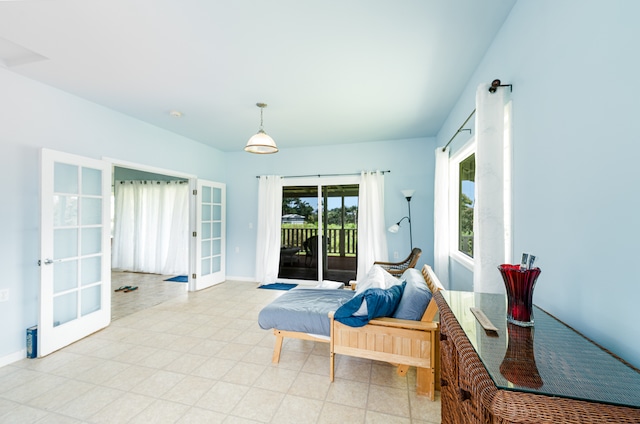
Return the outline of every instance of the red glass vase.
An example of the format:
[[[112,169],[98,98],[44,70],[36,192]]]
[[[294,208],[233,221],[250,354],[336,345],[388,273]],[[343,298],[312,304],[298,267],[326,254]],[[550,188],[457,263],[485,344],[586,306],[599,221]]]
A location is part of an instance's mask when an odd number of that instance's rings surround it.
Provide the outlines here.
[[[527,327],[534,325],[533,310],[532,312],[533,305],[532,301],[533,295],[533,290],[537,279],[541,271],[540,268],[533,268],[525,270],[521,269],[519,265],[502,264],[498,268],[504,281],[506,289],[507,303],[507,321],[516,325]]]

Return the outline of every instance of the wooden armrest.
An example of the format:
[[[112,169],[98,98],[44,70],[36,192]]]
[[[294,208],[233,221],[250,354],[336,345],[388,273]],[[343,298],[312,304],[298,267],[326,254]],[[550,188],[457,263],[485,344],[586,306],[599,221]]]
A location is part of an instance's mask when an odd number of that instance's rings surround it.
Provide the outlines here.
[[[440,327],[438,322],[431,322],[408,320],[386,317],[378,318],[369,321],[368,325],[374,325],[390,327],[397,328],[402,328],[420,330],[436,330]]]
[[[390,262],[376,261],[375,260],[374,265],[400,265],[403,263],[394,262]]]

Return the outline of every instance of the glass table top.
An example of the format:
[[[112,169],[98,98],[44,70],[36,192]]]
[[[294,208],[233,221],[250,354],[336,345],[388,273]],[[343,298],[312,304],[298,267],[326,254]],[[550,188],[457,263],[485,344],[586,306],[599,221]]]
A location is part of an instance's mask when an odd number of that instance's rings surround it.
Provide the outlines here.
[[[534,305],[534,327],[520,327],[506,322],[506,301],[504,295],[451,291],[442,291],[442,295],[463,329],[497,387],[504,390],[511,390],[640,408],[640,373]],[[497,334],[485,331],[470,311],[470,307],[479,308],[498,329]]]

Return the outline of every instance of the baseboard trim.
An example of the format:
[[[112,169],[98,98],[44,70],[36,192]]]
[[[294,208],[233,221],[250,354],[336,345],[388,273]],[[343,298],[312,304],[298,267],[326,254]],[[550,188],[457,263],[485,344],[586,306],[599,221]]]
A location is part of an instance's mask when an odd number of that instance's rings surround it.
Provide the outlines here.
[[[16,352],[15,352],[11,354],[0,357],[0,368],[20,360],[26,358],[26,348]]]
[[[255,278],[249,277],[239,277],[226,275],[225,282],[235,281],[250,282],[256,282]]]

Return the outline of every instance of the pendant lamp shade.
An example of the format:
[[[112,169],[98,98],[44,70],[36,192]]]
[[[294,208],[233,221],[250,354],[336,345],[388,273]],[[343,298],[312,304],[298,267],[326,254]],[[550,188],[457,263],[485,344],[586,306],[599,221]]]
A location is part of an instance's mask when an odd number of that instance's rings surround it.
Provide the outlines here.
[[[278,152],[278,148],[275,142],[263,129],[263,109],[268,105],[264,103],[257,103],[256,105],[260,108],[261,112],[261,118],[259,131],[254,135],[250,138],[245,147],[244,150],[251,153],[262,154],[269,154]]]

